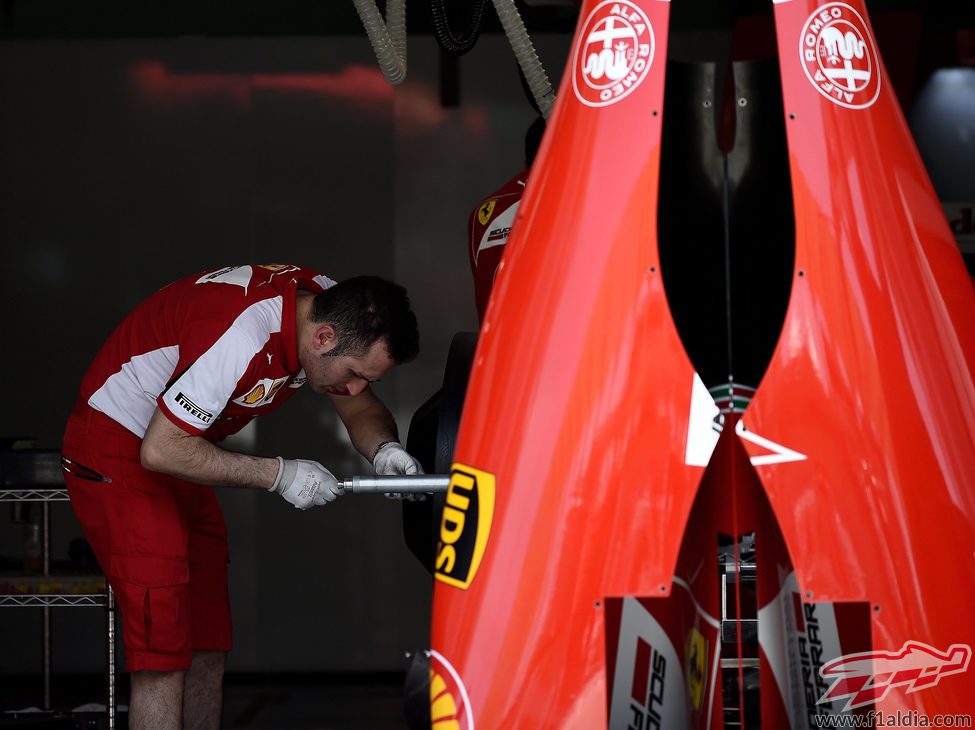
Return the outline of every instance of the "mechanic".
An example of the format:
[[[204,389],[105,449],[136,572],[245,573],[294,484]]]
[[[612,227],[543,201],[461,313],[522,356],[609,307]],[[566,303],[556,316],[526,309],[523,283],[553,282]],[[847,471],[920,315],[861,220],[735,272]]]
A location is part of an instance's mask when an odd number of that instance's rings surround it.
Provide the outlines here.
[[[479,321],[482,325],[495,277],[528,180],[529,172],[545,130],[545,119],[539,115],[526,132],[524,145],[525,168],[477,205],[468,218],[468,250],[475,291],[475,300]]]
[[[369,387],[397,365],[412,360],[418,353],[418,327],[405,288],[377,277],[358,277],[337,283],[310,269],[284,264],[229,266],[176,281],[150,296],[121,323],[98,353],[84,378],[64,435],[62,459],[71,504],[116,596],[122,621],[126,666],[131,675],[129,718],[131,728],[219,728],[223,672],[232,637],[227,575],[228,549],[225,521],[210,484],[272,491],[299,509],[325,505],[343,492],[336,479],[323,465],[311,460],[258,457],[229,451],[215,445],[259,415],[279,406],[304,384],[329,397],[357,450],[372,462],[378,474],[420,474],[420,465],[399,443],[395,419]]]

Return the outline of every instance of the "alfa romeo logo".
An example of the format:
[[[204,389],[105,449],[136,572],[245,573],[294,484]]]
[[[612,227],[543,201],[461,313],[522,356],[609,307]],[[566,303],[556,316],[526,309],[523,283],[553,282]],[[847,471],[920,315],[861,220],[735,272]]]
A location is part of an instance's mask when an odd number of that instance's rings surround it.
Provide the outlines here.
[[[590,13],[582,27],[573,58],[573,88],[578,99],[587,106],[600,107],[615,103],[633,92],[645,78],[652,64],[654,52],[654,37],[652,25],[642,9],[626,0],[608,0],[596,6]]]
[[[878,52],[863,17],[846,3],[835,2],[820,6],[805,22],[800,39],[799,53],[807,78],[820,93],[838,105],[853,109],[861,109],[871,106],[879,95],[881,78]]]

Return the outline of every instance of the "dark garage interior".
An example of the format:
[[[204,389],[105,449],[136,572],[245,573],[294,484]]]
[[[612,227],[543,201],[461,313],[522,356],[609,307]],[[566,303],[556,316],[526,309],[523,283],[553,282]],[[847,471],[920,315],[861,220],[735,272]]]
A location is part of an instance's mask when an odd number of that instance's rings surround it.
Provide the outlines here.
[[[337,280],[370,273],[406,286],[420,325],[420,356],[373,387],[396,419],[403,444],[415,413],[442,385],[454,334],[478,332],[478,319],[467,249],[468,217],[476,204],[524,166],[524,135],[537,114],[491,3],[471,51],[454,57],[437,45],[426,0],[407,6],[408,71],[397,87],[384,80],[351,0],[229,3],[3,0],[0,4],[0,235],[4,274],[1,295],[8,330],[4,374],[10,387],[0,420],[4,490],[24,486],[15,469],[18,453],[56,453],[84,371],[117,322],[150,292],[191,273],[244,263],[293,262],[314,268]],[[403,540],[402,503],[376,495],[347,495],[325,509],[301,513],[258,491],[217,489],[229,532],[234,648],[227,663],[223,728],[335,730],[405,727],[403,695],[409,656],[429,645],[432,578]],[[972,2],[867,1],[885,64],[969,269],[975,273],[975,6]],[[106,728],[106,614],[103,606],[0,606],[0,727]],[[68,503],[7,500],[0,511],[0,593],[97,593],[104,585]],[[335,412],[305,388],[289,405],[254,422],[227,444],[246,453],[318,460],[340,478],[371,473],[371,464],[354,450]],[[669,59],[711,64],[775,54],[770,3],[672,0]],[[558,90],[581,6],[572,0],[520,0],[516,3],[542,62]],[[129,685],[117,636],[117,727],[125,727]],[[473,2],[450,7],[452,22],[463,29]],[[47,533],[47,566],[39,556]]]

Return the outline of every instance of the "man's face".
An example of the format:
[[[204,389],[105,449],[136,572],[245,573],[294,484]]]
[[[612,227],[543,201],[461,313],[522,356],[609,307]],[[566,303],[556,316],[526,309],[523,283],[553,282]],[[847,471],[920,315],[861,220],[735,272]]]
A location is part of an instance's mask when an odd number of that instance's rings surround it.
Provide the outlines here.
[[[310,386],[316,393],[327,393],[333,395],[356,395],[364,390],[369,384],[379,380],[394,367],[394,362],[389,358],[383,342],[377,340],[363,356],[342,355],[334,356],[323,355],[321,351],[312,353],[310,357],[301,359]]]

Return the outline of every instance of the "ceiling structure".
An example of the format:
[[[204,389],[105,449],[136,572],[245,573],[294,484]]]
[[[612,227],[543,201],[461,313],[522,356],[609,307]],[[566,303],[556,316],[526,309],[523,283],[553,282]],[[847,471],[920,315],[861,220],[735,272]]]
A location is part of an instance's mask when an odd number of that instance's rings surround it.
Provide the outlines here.
[[[364,32],[351,0],[147,0],[0,0],[0,39],[216,36],[342,36]],[[923,14],[925,26],[936,28],[975,28],[975,0],[867,0],[870,13],[907,12]],[[771,12],[772,0],[675,0],[672,4],[672,22],[679,27],[712,27],[726,25],[732,16]],[[530,33],[572,33],[575,26],[579,4],[573,0],[518,0],[518,5]],[[427,0],[407,0],[407,20],[409,33],[429,34],[432,30]],[[476,0],[441,0],[456,17],[459,29],[465,28],[465,17]],[[484,15],[483,33],[498,33],[502,30],[490,2]]]

